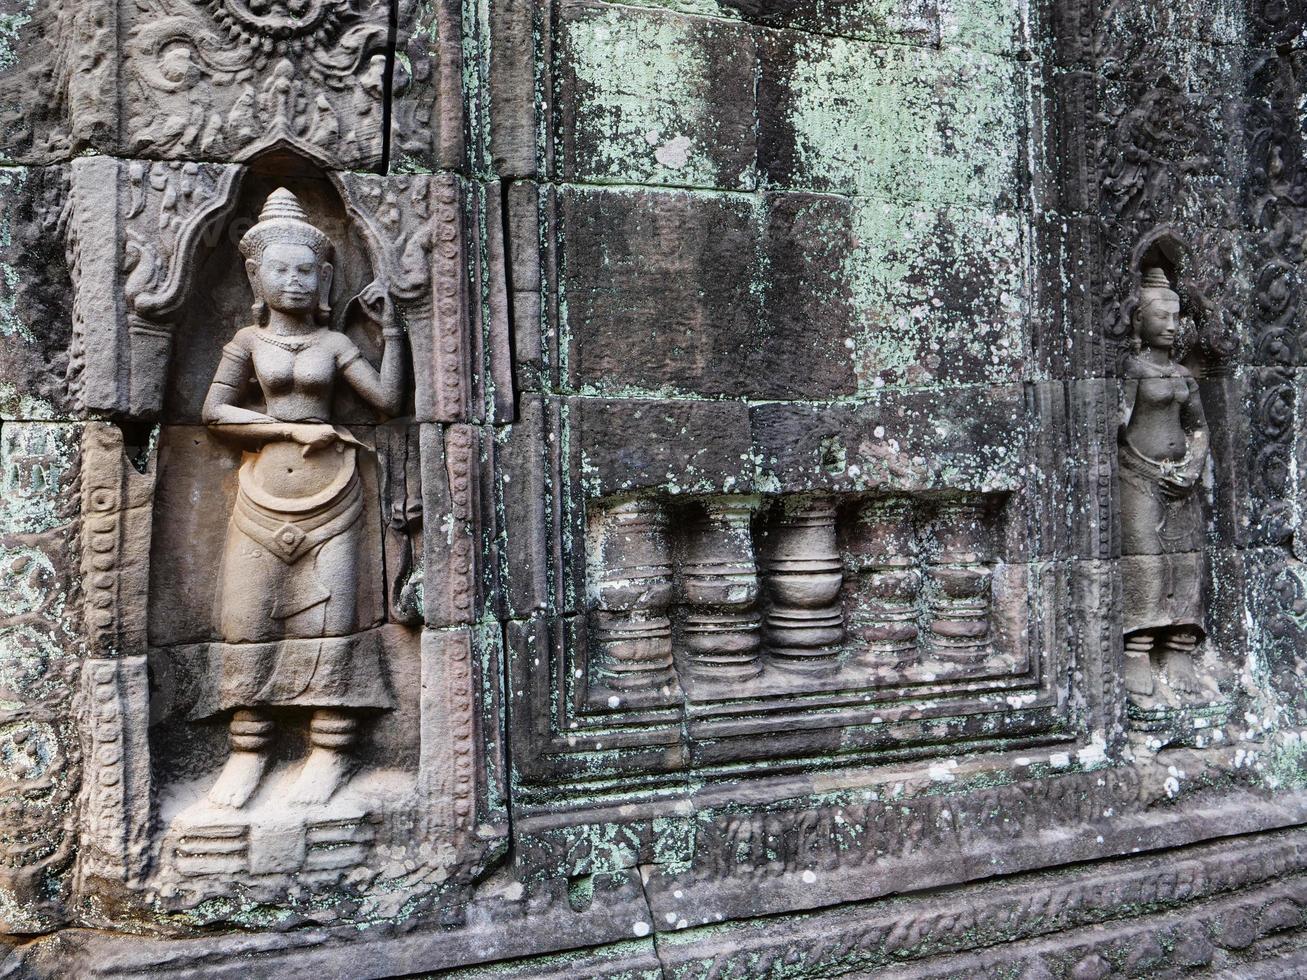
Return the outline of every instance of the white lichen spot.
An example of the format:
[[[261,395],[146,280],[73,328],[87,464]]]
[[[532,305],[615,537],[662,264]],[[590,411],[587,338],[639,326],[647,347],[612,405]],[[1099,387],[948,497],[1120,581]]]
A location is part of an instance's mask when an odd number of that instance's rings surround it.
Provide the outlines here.
[[[687,136],[682,135],[674,138],[656,149],[654,155],[658,163],[667,168],[677,170],[684,168],[688,162],[691,142]]]
[[[1092,733],[1090,745],[1077,751],[1077,759],[1082,766],[1091,766],[1100,764],[1106,761],[1106,743],[1103,733],[1097,731]]]

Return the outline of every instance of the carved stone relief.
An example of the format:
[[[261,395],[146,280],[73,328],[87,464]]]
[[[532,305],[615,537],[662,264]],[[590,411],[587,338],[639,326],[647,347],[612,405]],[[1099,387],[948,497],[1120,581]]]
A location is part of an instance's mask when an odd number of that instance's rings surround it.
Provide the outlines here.
[[[1180,300],[1163,271],[1155,266],[1144,270],[1133,318],[1140,352],[1126,360],[1119,456],[1126,687],[1134,703],[1142,709],[1206,702],[1218,693],[1214,685],[1200,677],[1195,667],[1195,655],[1205,633],[1204,568],[1204,531],[1201,483],[1207,464],[1210,438],[1197,383],[1189,372],[1170,359],[1179,326]]]
[[[1240,976],[1302,969],[1307,639],[1302,393],[1307,23],[1291,3],[911,0],[883,4],[393,0],[67,0],[0,11],[0,148],[0,262],[0,917],[6,974],[666,976],[1021,975],[1090,978],[1210,969]]]
[[[822,678],[861,664],[877,684],[892,683],[909,666],[937,676],[994,668],[991,628],[995,522],[1001,506],[980,496],[931,499],[905,496],[844,500],[838,495],[798,495],[776,499],[723,495],[685,501],[645,497],[599,502],[590,520],[590,637],[597,646],[598,683],[618,691],[659,692],[666,699],[678,683],[678,670],[701,682],[737,685],[779,670],[775,682],[795,686],[804,682],[781,680],[785,672]]]
[[[473,627],[484,599],[478,554],[487,531],[475,486],[482,479],[471,418],[472,400],[464,231],[466,202],[456,177],[325,180],[309,163],[281,154],[253,167],[90,160],[75,164],[69,223],[76,295],[74,382],[85,406],[159,419],[136,446],[113,425],[90,424],[82,443],[83,596],[92,654],[82,668],[82,697],[95,707],[82,730],[87,769],[78,888],[101,897],[101,917],[152,901],[201,921],[225,921],[241,903],[368,902],[375,908],[448,901],[473,882],[503,833],[494,787],[494,721],[479,706],[493,704],[495,635]],[[441,544],[423,531],[434,513]]]

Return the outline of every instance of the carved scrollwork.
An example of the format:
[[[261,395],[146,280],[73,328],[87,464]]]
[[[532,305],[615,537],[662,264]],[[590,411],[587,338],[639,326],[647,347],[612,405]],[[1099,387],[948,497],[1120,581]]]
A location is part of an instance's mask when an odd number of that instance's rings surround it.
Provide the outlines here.
[[[135,0],[134,25],[127,34],[125,69],[143,97],[126,127],[135,148],[247,157],[280,140],[311,148],[317,156],[353,163],[369,163],[380,155],[387,37],[387,13],[382,3],[338,4],[317,0],[282,0],[273,4],[244,0]]]
[[[129,309],[141,317],[159,319],[180,303],[193,270],[197,240],[210,221],[224,213],[233,202],[242,169],[236,166],[192,163],[134,161],[127,165],[127,199],[123,216],[126,225],[123,264],[125,274],[124,293]]]

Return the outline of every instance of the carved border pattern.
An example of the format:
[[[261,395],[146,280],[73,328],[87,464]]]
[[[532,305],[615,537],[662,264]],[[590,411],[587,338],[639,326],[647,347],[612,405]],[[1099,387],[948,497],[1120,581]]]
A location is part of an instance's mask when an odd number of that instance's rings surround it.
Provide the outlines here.
[[[1146,862],[1123,862],[1063,884],[1039,880],[987,893],[947,896],[941,908],[905,913],[866,913],[859,909],[829,913],[764,933],[738,928],[715,953],[693,945],[694,961],[671,964],[667,975],[676,978],[709,975],[723,979],[785,976],[796,969],[811,971],[862,969],[903,964],[905,960],[922,959],[922,968],[946,964],[931,957],[1024,940],[1114,920],[1128,928],[1140,909],[1160,910],[1224,895],[1239,895],[1242,889],[1307,871],[1300,834],[1220,846]],[[1301,925],[1307,894],[1300,881],[1289,895],[1278,889],[1264,900],[1253,895],[1229,911],[1261,920],[1261,928],[1247,924],[1249,938]],[[1086,955],[1082,949],[1071,954],[1073,958]]]
[[[66,913],[61,907],[76,842],[72,821],[82,777],[82,755],[74,717],[81,611],[77,572],[79,463],[76,449],[82,426],[62,423],[5,422],[0,433],[0,622],[0,784],[0,930],[16,933],[39,932],[62,925]]]

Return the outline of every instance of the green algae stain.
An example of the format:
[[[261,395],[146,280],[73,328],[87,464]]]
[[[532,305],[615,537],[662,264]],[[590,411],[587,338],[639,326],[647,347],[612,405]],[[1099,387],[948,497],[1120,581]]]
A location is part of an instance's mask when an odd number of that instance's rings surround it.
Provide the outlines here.
[[[864,396],[886,385],[921,385],[970,379],[980,375],[995,383],[1021,380],[1028,356],[1025,341],[1028,312],[1023,222],[1013,215],[962,208],[937,209],[923,205],[904,205],[876,199],[858,199],[853,210],[854,247],[845,255],[843,274],[850,287],[855,319],[850,344],[859,393]]]
[[[17,337],[29,343],[36,342],[31,330],[18,314],[16,303],[20,282],[19,272],[14,266],[6,262],[0,262],[0,279],[4,283],[0,290],[0,337]],[[0,168],[0,199],[14,192],[27,179],[28,173],[25,168]],[[9,213],[0,211],[0,251],[9,252],[13,247],[13,231]],[[3,19],[0,17],[0,38],[3,38]],[[4,49],[0,42],[0,57]]]
[[[0,428],[0,534],[39,534],[59,526],[67,520],[60,514],[61,498],[74,469],[81,427],[54,423],[23,422],[6,424]]]
[[[939,0],[941,43],[942,47],[958,46],[1007,55],[1023,43],[1027,35],[1028,7],[1026,0]]]
[[[899,46],[882,49],[858,40],[810,37],[793,41],[788,68],[789,124],[794,134],[794,183],[800,186],[940,204],[964,203],[979,207],[1000,207],[1011,202],[1018,188],[1024,91],[1019,68],[992,56],[969,50],[938,51]]]
[[[578,85],[576,104],[584,109],[577,123],[577,141],[589,144],[587,165],[598,177],[639,182],[714,185],[717,169],[707,142],[695,136],[705,130],[699,121],[708,116],[709,66],[703,44],[705,26],[681,17],[633,17],[629,11],[603,9],[575,19],[569,25],[571,64]]]
[[[31,22],[31,15],[36,5],[36,0],[26,0],[21,9],[0,14],[0,72],[12,68],[18,62],[16,44],[24,30]]]

